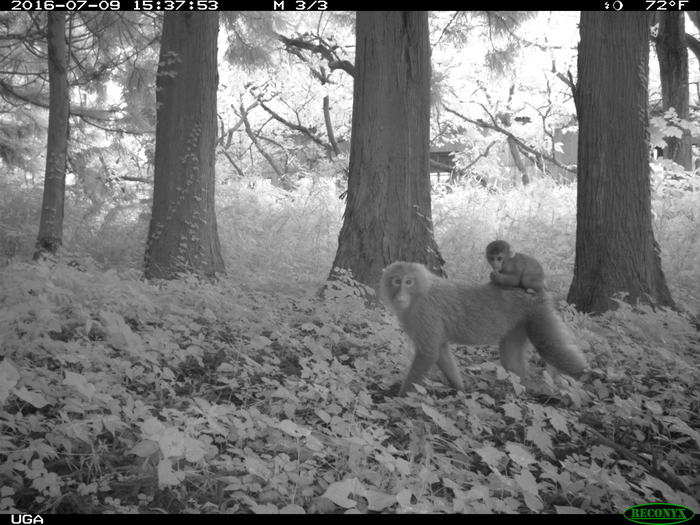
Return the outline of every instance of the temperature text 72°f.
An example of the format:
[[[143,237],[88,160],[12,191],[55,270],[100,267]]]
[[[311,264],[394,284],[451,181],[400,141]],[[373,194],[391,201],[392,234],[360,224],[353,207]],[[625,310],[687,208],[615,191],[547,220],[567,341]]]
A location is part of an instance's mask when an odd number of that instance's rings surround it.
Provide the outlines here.
[[[645,0],[647,5],[646,10],[654,10],[658,11],[669,10],[677,10],[681,11],[689,4],[689,0]]]

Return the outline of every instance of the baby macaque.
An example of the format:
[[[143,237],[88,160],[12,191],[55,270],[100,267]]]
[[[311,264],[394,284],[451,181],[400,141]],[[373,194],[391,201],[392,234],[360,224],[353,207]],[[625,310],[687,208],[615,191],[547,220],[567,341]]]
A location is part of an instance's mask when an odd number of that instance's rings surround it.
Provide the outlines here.
[[[519,253],[512,253],[510,245],[506,241],[497,240],[488,244],[486,251],[486,258],[493,270],[490,275],[491,281],[501,286],[523,287],[528,292],[532,291],[539,293],[545,289],[543,268],[537,260],[527,255]]]

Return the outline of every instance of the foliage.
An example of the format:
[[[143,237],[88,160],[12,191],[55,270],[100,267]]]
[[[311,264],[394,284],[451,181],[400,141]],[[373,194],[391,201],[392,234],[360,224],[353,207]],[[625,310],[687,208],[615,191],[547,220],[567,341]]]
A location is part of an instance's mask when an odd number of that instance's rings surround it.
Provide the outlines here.
[[[67,241],[69,249],[58,262],[28,264],[21,251],[0,273],[2,360],[0,373],[0,510],[35,512],[487,512],[616,512],[641,501],[671,501],[699,510],[692,496],[692,479],[699,466],[697,334],[687,319],[675,313],[621,304],[617,311],[594,319],[567,308],[562,311],[595,370],[584,383],[559,385],[533,363],[534,374],[544,386],[526,391],[497,364],[494,346],[460,348],[455,352],[469,384],[468,393],[455,394],[438,378],[404,400],[386,395],[403,375],[409,350],[391,314],[368,307],[357,288],[336,282],[320,301],[315,294],[332,261],[334,242],[342,211],[337,189],[328,178],[316,179],[289,193],[258,180],[226,185],[219,195],[219,224],[229,275],[214,283],[192,279],[149,284],[139,280],[140,260],[120,259],[119,269],[109,269],[109,257],[95,262],[84,249],[99,240],[102,250],[142,252],[144,246],[126,235],[142,222],[137,213],[92,216],[89,239]],[[528,187],[495,194],[479,186],[464,186],[434,197],[435,228],[451,276],[478,282],[487,275],[482,248],[495,234],[509,237],[517,248],[540,256],[553,277],[555,293],[565,294],[573,258],[574,188],[538,182]],[[695,230],[695,217],[689,191],[675,188],[668,180],[655,185],[656,234],[665,253]],[[9,186],[1,222],[22,226],[21,208],[37,212],[38,198]],[[665,267],[673,288],[698,286],[692,258]],[[79,219],[78,196],[68,208]],[[686,292],[697,302],[697,288]],[[123,238],[105,232],[125,231]]]

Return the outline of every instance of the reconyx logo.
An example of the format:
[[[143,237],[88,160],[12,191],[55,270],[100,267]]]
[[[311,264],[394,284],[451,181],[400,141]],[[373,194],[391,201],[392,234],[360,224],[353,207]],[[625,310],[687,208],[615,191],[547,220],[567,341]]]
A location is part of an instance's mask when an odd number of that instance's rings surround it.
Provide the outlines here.
[[[692,519],[694,515],[693,511],[685,506],[667,503],[650,503],[637,505],[628,508],[623,512],[623,516],[630,521],[642,525],[658,525],[656,524],[670,525],[684,522]]]

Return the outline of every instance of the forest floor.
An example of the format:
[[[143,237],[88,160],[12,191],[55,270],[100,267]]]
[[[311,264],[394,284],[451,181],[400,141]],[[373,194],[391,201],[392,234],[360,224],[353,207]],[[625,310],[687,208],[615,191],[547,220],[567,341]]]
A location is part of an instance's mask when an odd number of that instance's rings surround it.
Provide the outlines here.
[[[587,381],[555,386],[537,359],[531,359],[532,374],[544,386],[534,393],[498,366],[496,346],[454,347],[469,388],[458,393],[444,385],[439,374],[405,399],[389,395],[407,367],[411,351],[393,316],[380,307],[368,307],[353,286],[338,282],[321,302],[316,294],[332,258],[342,206],[307,192],[290,199],[266,197],[256,209],[245,194],[220,207],[218,220],[229,274],[215,283],[191,279],[147,284],[138,269],[144,248],[133,235],[138,213],[104,220],[100,229],[74,230],[66,245],[71,256],[36,264],[19,255],[0,270],[0,489],[0,512],[314,512],[619,513],[631,505],[659,501],[685,505],[699,513],[700,419],[698,332],[688,315],[621,304],[617,311],[593,318],[559,302],[560,312],[596,372]],[[451,275],[469,282],[481,282],[488,275],[481,253],[490,236],[505,236],[544,260],[556,298],[561,299],[571,278],[572,245],[571,189],[561,189],[561,194],[517,199],[519,206],[481,192],[437,197],[434,206],[436,233]],[[657,236],[663,250],[684,249],[683,240],[694,236],[685,203],[678,200],[658,219]],[[689,309],[697,305],[697,270],[691,261],[663,261],[673,296]]]

